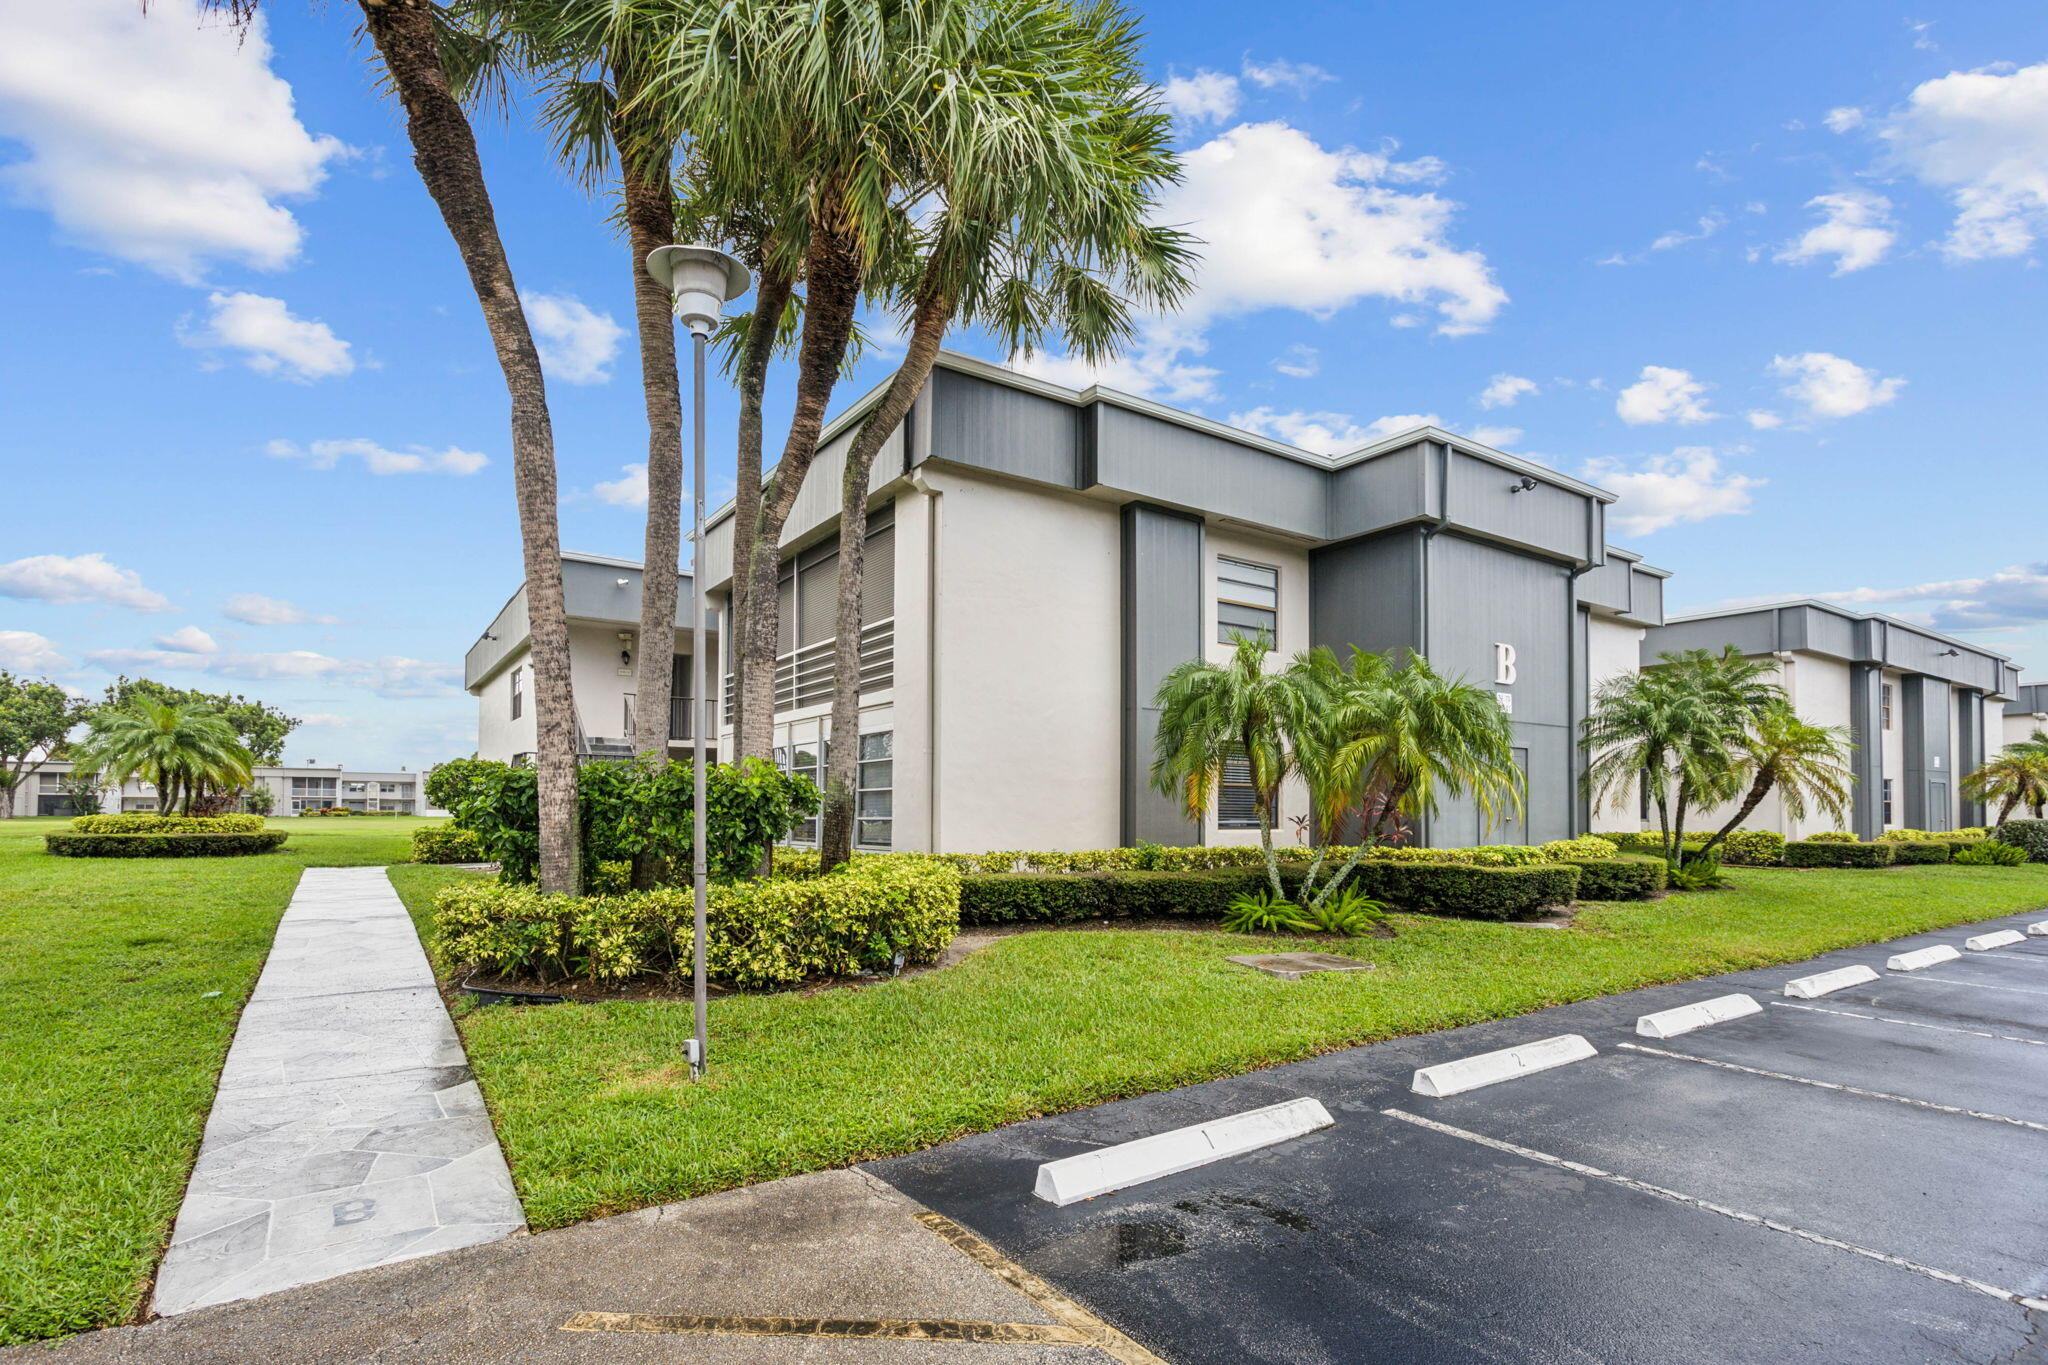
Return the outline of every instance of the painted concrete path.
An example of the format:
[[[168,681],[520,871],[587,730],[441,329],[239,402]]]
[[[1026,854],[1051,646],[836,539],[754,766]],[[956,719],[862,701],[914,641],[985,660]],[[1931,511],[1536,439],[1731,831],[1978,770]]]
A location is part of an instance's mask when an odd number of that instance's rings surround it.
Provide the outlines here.
[[[152,1309],[166,1315],[320,1281],[345,1273],[508,1237],[525,1221],[481,1097],[409,917],[382,868],[311,869],[303,875],[233,1041],[190,1185],[157,1279]]]

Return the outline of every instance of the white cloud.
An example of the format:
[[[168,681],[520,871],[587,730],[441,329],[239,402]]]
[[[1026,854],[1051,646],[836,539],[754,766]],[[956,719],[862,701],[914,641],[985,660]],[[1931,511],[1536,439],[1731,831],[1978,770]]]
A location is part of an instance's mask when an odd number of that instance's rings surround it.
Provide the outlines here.
[[[1233,116],[1240,104],[1241,90],[1236,76],[1202,68],[1189,77],[1170,76],[1160,89],[1161,102],[1180,120],[1190,125],[1206,122],[1221,122]]]
[[[308,623],[337,624],[338,617],[310,614],[290,601],[253,593],[239,593],[229,597],[223,607],[223,614],[235,621],[256,626],[275,626]]]
[[[156,637],[154,644],[158,649],[183,653],[210,654],[218,652],[218,644],[207,632],[195,626],[187,625],[168,635]]]
[[[131,668],[194,672],[225,678],[254,681],[320,681],[365,689],[381,697],[398,698],[448,695],[457,690],[460,667],[392,655],[370,660],[338,658],[314,651],[244,652],[171,647],[175,636],[157,640],[157,648],[89,651],[86,658],[109,671]]]
[[[1841,106],[1830,109],[1824,117],[1824,123],[1833,132],[1843,134],[1863,127],[1867,121],[1867,116],[1861,108],[1849,106]]]
[[[0,566],[0,595],[60,604],[96,603],[127,607],[138,611],[159,612],[174,609],[165,596],[145,588],[138,574],[109,563],[103,553],[95,552],[75,556],[45,555],[27,557]]]
[[[333,440],[316,440],[304,446],[281,438],[267,442],[264,453],[273,458],[301,461],[312,469],[331,470],[346,456],[358,456],[373,475],[440,473],[462,476],[475,474],[489,463],[487,455],[451,446],[437,452],[417,445],[402,451],[392,450],[364,437]]]
[[[1319,372],[1320,360],[1318,349],[1297,343],[1288,347],[1273,363],[1273,368],[1285,375],[1297,378],[1313,377]]]
[[[1642,369],[1639,381],[1621,390],[1615,405],[1616,412],[1627,424],[1638,425],[1667,422],[1694,423],[1710,420],[1718,415],[1708,410],[1704,401],[1706,386],[1686,370],[1648,364]]]
[[[1277,58],[1269,62],[1260,63],[1248,58],[1242,64],[1243,77],[1263,89],[1284,88],[1296,94],[1305,96],[1317,86],[1336,79],[1329,72],[1312,64],[1292,62]]]
[[[2012,566],[1984,577],[1943,580],[1889,589],[1866,588],[1815,594],[1826,600],[1861,606],[1926,601],[1934,605],[1916,614],[1940,629],[1983,629],[2028,626],[2048,622],[2048,562]]]
[[[222,260],[263,269],[280,269],[298,257],[304,230],[282,202],[311,194],[346,147],[334,138],[309,134],[296,117],[291,87],[271,70],[272,50],[261,18],[241,34],[215,16],[202,18],[193,0],[155,0],[147,8],[130,0],[0,0],[0,135],[20,141],[28,154],[0,172],[17,201],[47,210],[65,236],[184,282],[198,282],[210,261]]]
[[[1880,378],[1875,371],[1826,352],[1807,352],[1796,355],[1774,357],[1769,372],[1788,381],[1782,393],[1805,406],[1810,416],[1817,418],[1849,417],[1892,402],[1906,382],[1902,377]]]
[[[542,365],[550,377],[570,384],[587,385],[607,383],[611,377],[607,366],[616,358],[625,329],[608,314],[597,312],[572,295],[524,294],[521,299],[535,336]]]
[[[1822,221],[1779,249],[1772,258],[1780,263],[1805,264],[1830,256],[1834,259],[1833,275],[1839,276],[1880,263],[1895,242],[1897,234],[1891,222],[1892,202],[1884,196],[1859,189],[1818,196],[1808,201],[1807,207],[1821,211]]]
[[[1263,406],[1229,415],[1229,425],[1320,454],[1331,455],[1345,454],[1393,435],[1422,427],[1444,425],[1436,413],[1387,415],[1360,425],[1350,414],[1324,411],[1284,410]],[[1520,433],[1512,429],[1486,428],[1495,434],[1507,430],[1517,437]],[[1474,440],[1486,441],[1475,432]]]
[[[22,630],[0,629],[0,667],[21,673],[44,673],[68,667],[71,661],[65,657],[51,640],[37,633]]]
[[[1726,217],[1717,210],[1698,217],[1695,230],[1689,232],[1681,229],[1666,232],[1651,242],[1649,251],[1663,251],[1713,236],[1727,221]]]
[[[1538,393],[1539,385],[1527,378],[1505,373],[1499,373],[1494,375],[1487,386],[1478,397],[1479,406],[1489,409],[1512,406],[1523,396]]]
[[[1775,412],[1767,410],[1750,410],[1744,415],[1752,429],[1763,430],[1774,429],[1782,425],[1783,418]]]
[[[1455,247],[1448,236],[1457,205],[1428,190],[1397,188],[1432,182],[1445,174],[1443,164],[1430,157],[1396,160],[1391,142],[1376,152],[1326,148],[1285,122],[1241,124],[1184,154],[1184,180],[1164,194],[1158,220],[1184,226],[1203,241],[1193,294],[1176,318],[1146,320],[1130,357],[1095,369],[1058,356],[1018,358],[1016,368],[1080,388],[1093,381],[1182,402],[1212,397],[1214,371],[1187,361],[1204,353],[1206,328],[1220,320],[1274,308],[1293,309],[1321,319],[1372,297],[1403,307],[1393,322],[1420,322],[1417,309],[1434,310],[1439,334],[1456,336],[1485,329],[1508,299],[1481,252]]]
[[[600,501],[616,506],[646,508],[649,499],[648,466],[642,462],[623,465],[620,479],[596,483],[592,491]]]
[[[1767,481],[1725,470],[1717,453],[1709,447],[1681,447],[1668,454],[1652,455],[1636,459],[1602,458],[1585,463],[1581,476],[1617,494],[1620,500],[1608,510],[1609,528],[1625,536],[1646,535],[1673,525],[1703,521],[1717,516],[1746,513],[1751,508],[1751,491]]]
[[[1949,192],[1957,213],[1943,248],[1954,260],[1973,260],[2028,255],[2042,231],[2048,231],[2048,61],[2015,70],[1956,71],[1914,88],[1905,106],[1885,120],[1879,131],[1894,162],[1924,182]]]
[[[1518,442],[1524,434],[1524,430],[1519,427],[1482,425],[1471,428],[1464,433],[1477,443],[1503,449]]]
[[[337,337],[326,323],[293,316],[283,300],[245,292],[212,292],[208,297],[210,312],[203,325],[194,326],[189,318],[180,324],[179,339],[189,347],[240,351],[243,365],[259,374],[307,383],[324,378],[345,376],[357,368],[350,343]]]

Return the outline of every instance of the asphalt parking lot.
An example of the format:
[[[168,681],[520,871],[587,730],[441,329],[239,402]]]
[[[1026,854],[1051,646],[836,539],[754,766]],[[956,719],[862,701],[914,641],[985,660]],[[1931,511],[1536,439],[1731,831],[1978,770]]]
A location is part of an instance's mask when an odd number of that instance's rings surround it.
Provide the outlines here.
[[[2041,920],[2041,911],[1776,968],[1612,996],[1504,1021],[1380,1044],[1245,1076],[1033,1121],[864,1168],[961,1225],[1174,1362],[1750,1362],[2048,1362],[2048,937],[1905,973],[1884,969],[1891,954]],[[1039,1163],[1301,1096],[1320,1100],[1337,1122],[1307,1136],[1060,1209],[1031,1195]],[[1440,1099],[1409,1091],[1416,1068],[1574,1032],[1598,1048],[1590,1059]],[[1661,1041],[1636,1035],[1637,1016],[1735,992],[1755,996],[1762,1011]],[[1881,979],[1805,1001],[1782,995],[1788,979],[1853,964],[1876,968]]]

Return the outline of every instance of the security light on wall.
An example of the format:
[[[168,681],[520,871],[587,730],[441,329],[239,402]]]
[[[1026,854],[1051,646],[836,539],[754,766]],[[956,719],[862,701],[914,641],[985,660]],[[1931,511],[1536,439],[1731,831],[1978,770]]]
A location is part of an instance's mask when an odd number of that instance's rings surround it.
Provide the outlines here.
[[[1534,477],[1525,476],[1516,483],[1510,486],[1510,493],[1518,493],[1533,490],[1538,486],[1538,482]]]
[[[1954,648],[1950,648],[1941,652],[1935,657],[1960,657],[1960,651]]]

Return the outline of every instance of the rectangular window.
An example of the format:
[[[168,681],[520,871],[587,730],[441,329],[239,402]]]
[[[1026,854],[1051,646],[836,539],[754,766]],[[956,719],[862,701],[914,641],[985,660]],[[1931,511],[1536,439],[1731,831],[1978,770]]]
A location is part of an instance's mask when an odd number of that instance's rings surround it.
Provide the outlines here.
[[[523,668],[514,668],[510,676],[510,718],[519,719],[523,712],[524,685],[523,680]]]
[[[1881,715],[1881,728],[1885,731],[1892,731],[1893,725],[1894,689],[1892,684],[1887,683],[1882,686]]]
[[[1241,755],[1225,759],[1221,768],[1217,799],[1217,821],[1220,829],[1258,829],[1259,825],[1255,788],[1252,782],[1249,760]]]
[[[822,789],[829,750],[824,742],[797,744],[776,751],[778,764],[793,775],[805,776]],[[818,820],[813,818],[797,825],[790,836],[791,842],[801,844],[815,844],[818,838]]]
[[[1893,801],[1894,783],[1892,778],[1883,778],[1882,783],[1882,823],[1886,826],[1890,826],[1893,822]]]
[[[1277,601],[1278,569],[1219,556],[1217,560],[1216,589],[1217,607],[1217,641],[1229,645],[1235,636],[1257,637],[1264,634],[1268,650],[1273,648],[1277,635]]]
[[[862,734],[859,739],[856,822],[856,841],[862,847],[889,848],[893,835],[893,736],[891,732]]]

